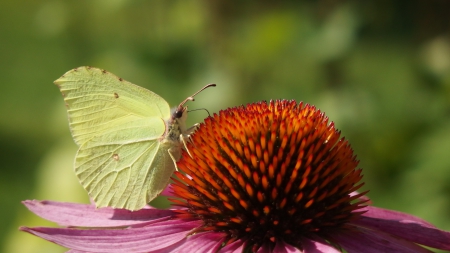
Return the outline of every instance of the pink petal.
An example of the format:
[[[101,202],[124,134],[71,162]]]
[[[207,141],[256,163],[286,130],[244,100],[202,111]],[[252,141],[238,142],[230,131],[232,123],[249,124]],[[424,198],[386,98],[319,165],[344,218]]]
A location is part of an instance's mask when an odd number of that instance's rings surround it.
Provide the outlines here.
[[[369,197],[368,197],[365,195],[361,196],[358,199],[361,201],[365,201],[365,204],[370,204],[372,202]],[[356,191],[349,194],[350,197],[351,195],[351,197],[359,194],[360,193]]]
[[[172,184],[170,184],[159,194],[162,196],[174,197],[173,191]]]
[[[146,252],[147,253],[162,253],[173,252],[177,249],[184,245],[186,242],[187,238],[185,236],[183,239],[169,246],[164,248],[152,249]]]
[[[157,253],[178,252],[199,252],[203,253],[210,252],[217,252],[221,245],[226,234],[221,233],[209,232],[201,233],[191,236],[186,237],[174,244],[168,247],[156,250],[152,250],[147,253]]]
[[[431,251],[421,247],[414,243],[397,238],[381,232],[355,228],[355,231],[341,231],[332,236],[334,240],[336,240],[338,244],[349,253],[359,253],[363,252],[368,253],[378,253],[382,252],[397,253],[403,253],[407,252],[414,253],[430,253]]]
[[[351,223],[371,229],[374,229],[397,236],[406,240],[438,249],[450,250],[450,232],[440,230],[419,218],[406,214],[402,218],[396,214],[392,216],[386,215],[379,215],[383,218],[377,218],[367,217],[365,213],[361,218]],[[384,214],[389,213],[389,210],[384,210],[378,214]]]
[[[66,228],[47,228],[39,227],[33,228],[21,227],[20,230],[30,233],[70,249],[89,252],[147,252],[154,250],[162,249],[170,246],[182,240],[192,229],[201,225],[201,221],[166,220],[147,227],[126,229],[98,229],[86,230]]]
[[[31,211],[43,218],[57,223],[63,226],[94,227],[112,227],[127,226],[145,223],[146,224],[159,218],[167,218],[174,214],[174,212],[170,210],[162,210],[150,208],[138,210],[133,212],[128,210],[123,209],[103,208],[97,209],[92,205],[70,203],[47,201],[27,200],[22,203]]]
[[[204,253],[210,253],[217,252],[220,248],[223,241],[226,235],[222,233],[214,232],[202,232],[204,233],[199,233],[188,237],[186,241],[182,246],[172,252],[183,253],[189,253],[193,252]]]
[[[275,253],[300,253],[303,251],[301,251],[297,248],[289,244],[288,244],[281,240],[277,240],[277,241],[274,248],[272,252]]]
[[[270,245],[267,243],[265,244],[264,244],[255,252],[258,253],[265,253],[272,252],[271,249]]]
[[[302,238],[303,252],[306,253],[338,253],[342,251],[338,250],[330,245],[325,241],[319,238],[312,240],[305,238],[303,240]]]
[[[435,226],[428,222],[422,219],[412,215],[405,213],[397,211],[380,208],[372,206],[368,206],[364,208],[363,208],[357,211],[367,211],[362,215],[365,217],[377,218],[381,219],[390,220],[408,220],[415,221],[419,223],[433,227],[435,227]]]
[[[244,246],[244,242],[241,240],[237,240],[229,244],[222,248],[219,252],[222,253],[239,253],[243,252]]]

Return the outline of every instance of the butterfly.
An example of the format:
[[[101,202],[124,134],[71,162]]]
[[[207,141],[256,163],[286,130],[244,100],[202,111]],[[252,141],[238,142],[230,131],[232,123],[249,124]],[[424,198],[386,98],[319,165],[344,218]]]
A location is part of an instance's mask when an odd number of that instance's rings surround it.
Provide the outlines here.
[[[172,112],[167,102],[155,93],[126,81],[104,70],[91,67],[80,67],[69,71],[54,82],[59,88],[64,98],[68,113],[69,125],[73,139],[79,147],[75,158],[74,167],[75,173],[83,187],[99,208],[104,207],[122,208],[134,211],[140,209],[160,194],[168,184],[171,176],[176,168],[176,163],[181,157],[182,148],[186,146],[186,142],[198,124],[186,129],[187,109],[184,105],[187,101],[194,101],[193,97],[203,90],[216,84],[209,84],[179,104]]]

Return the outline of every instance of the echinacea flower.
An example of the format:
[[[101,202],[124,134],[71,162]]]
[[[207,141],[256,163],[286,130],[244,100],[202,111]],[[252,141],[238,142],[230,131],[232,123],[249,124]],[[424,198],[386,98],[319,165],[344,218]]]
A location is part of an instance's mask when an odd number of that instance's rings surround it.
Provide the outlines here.
[[[87,205],[41,201],[24,201],[25,205],[33,212],[44,218],[59,223],[64,228],[22,227],[22,230],[71,249],[71,252],[278,252],[358,252],[432,252],[421,245],[450,251],[450,232],[440,230],[427,222],[411,215],[367,205],[367,196],[356,191],[363,185],[361,170],[350,146],[324,114],[312,106],[285,100],[258,103],[228,109],[206,119],[192,136],[192,140],[187,145],[190,155],[184,151],[173,182],[170,186],[174,210],[160,210],[148,207],[135,212],[108,208],[95,209],[94,205]]]

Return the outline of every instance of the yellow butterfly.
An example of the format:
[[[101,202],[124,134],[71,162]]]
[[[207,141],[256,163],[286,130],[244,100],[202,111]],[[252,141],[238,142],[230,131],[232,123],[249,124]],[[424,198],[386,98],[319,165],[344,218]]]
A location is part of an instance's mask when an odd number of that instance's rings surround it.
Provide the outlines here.
[[[70,129],[74,140],[79,147],[75,160],[75,172],[82,186],[88,191],[89,195],[95,202],[97,207],[104,207],[123,208],[131,210],[139,210],[158,195],[168,185],[170,178],[176,167],[176,162],[181,158],[181,150],[186,138],[194,131],[197,124],[188,129],[185,124],[187,117],[187,108],[183,105],[188,101],[192,101],[194,96],[208,87],[215,86],[215,84],[209,84],[184,101],[171,113],[169,105],[163,98],[148,90],[128,82],[104,70],[90,67],[80,67],[69,71],[54,82],[59,88],[64,98],[67,108]]]

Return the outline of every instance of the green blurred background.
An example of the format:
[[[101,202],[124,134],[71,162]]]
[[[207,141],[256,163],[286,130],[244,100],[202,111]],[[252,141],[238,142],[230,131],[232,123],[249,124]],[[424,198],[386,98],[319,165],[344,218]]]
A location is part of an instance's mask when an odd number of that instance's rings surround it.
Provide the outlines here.
[[[35,226],[52,225],[30,213],[19,201],[27,199],[45,199],[88,203],[88,199],[73,173],[72,162],[76,149],[69,132],[63,99],[53,81],[72,68],[87,65],[103,68],[127,80],[150,89],[175,105],[207,83],[217,83],[218,87],[205,91],[189,104],[190,108],[206,108],[211,112],[246,103],[279,98],[301,100],[315,105],[327,114],[353,146],[365,175],[366,188],[375,206],[403,211],[422,217],[443,229],[450,229],[450,0],[424,0],[395,1],[381,0],[329,0],[277,2],[267,1],[243,1],[236,5],[229,1],[164,1],[122,0],[56,1],[33,0],[11,1],[0,1],[0,131],[2,160],[0,182],[1,205],[0,212],[0,249],[4,252],[64,252],[63,248],[16,230],[19,225]],[[201,121],[206,111],[190,113],[190,124]]]

